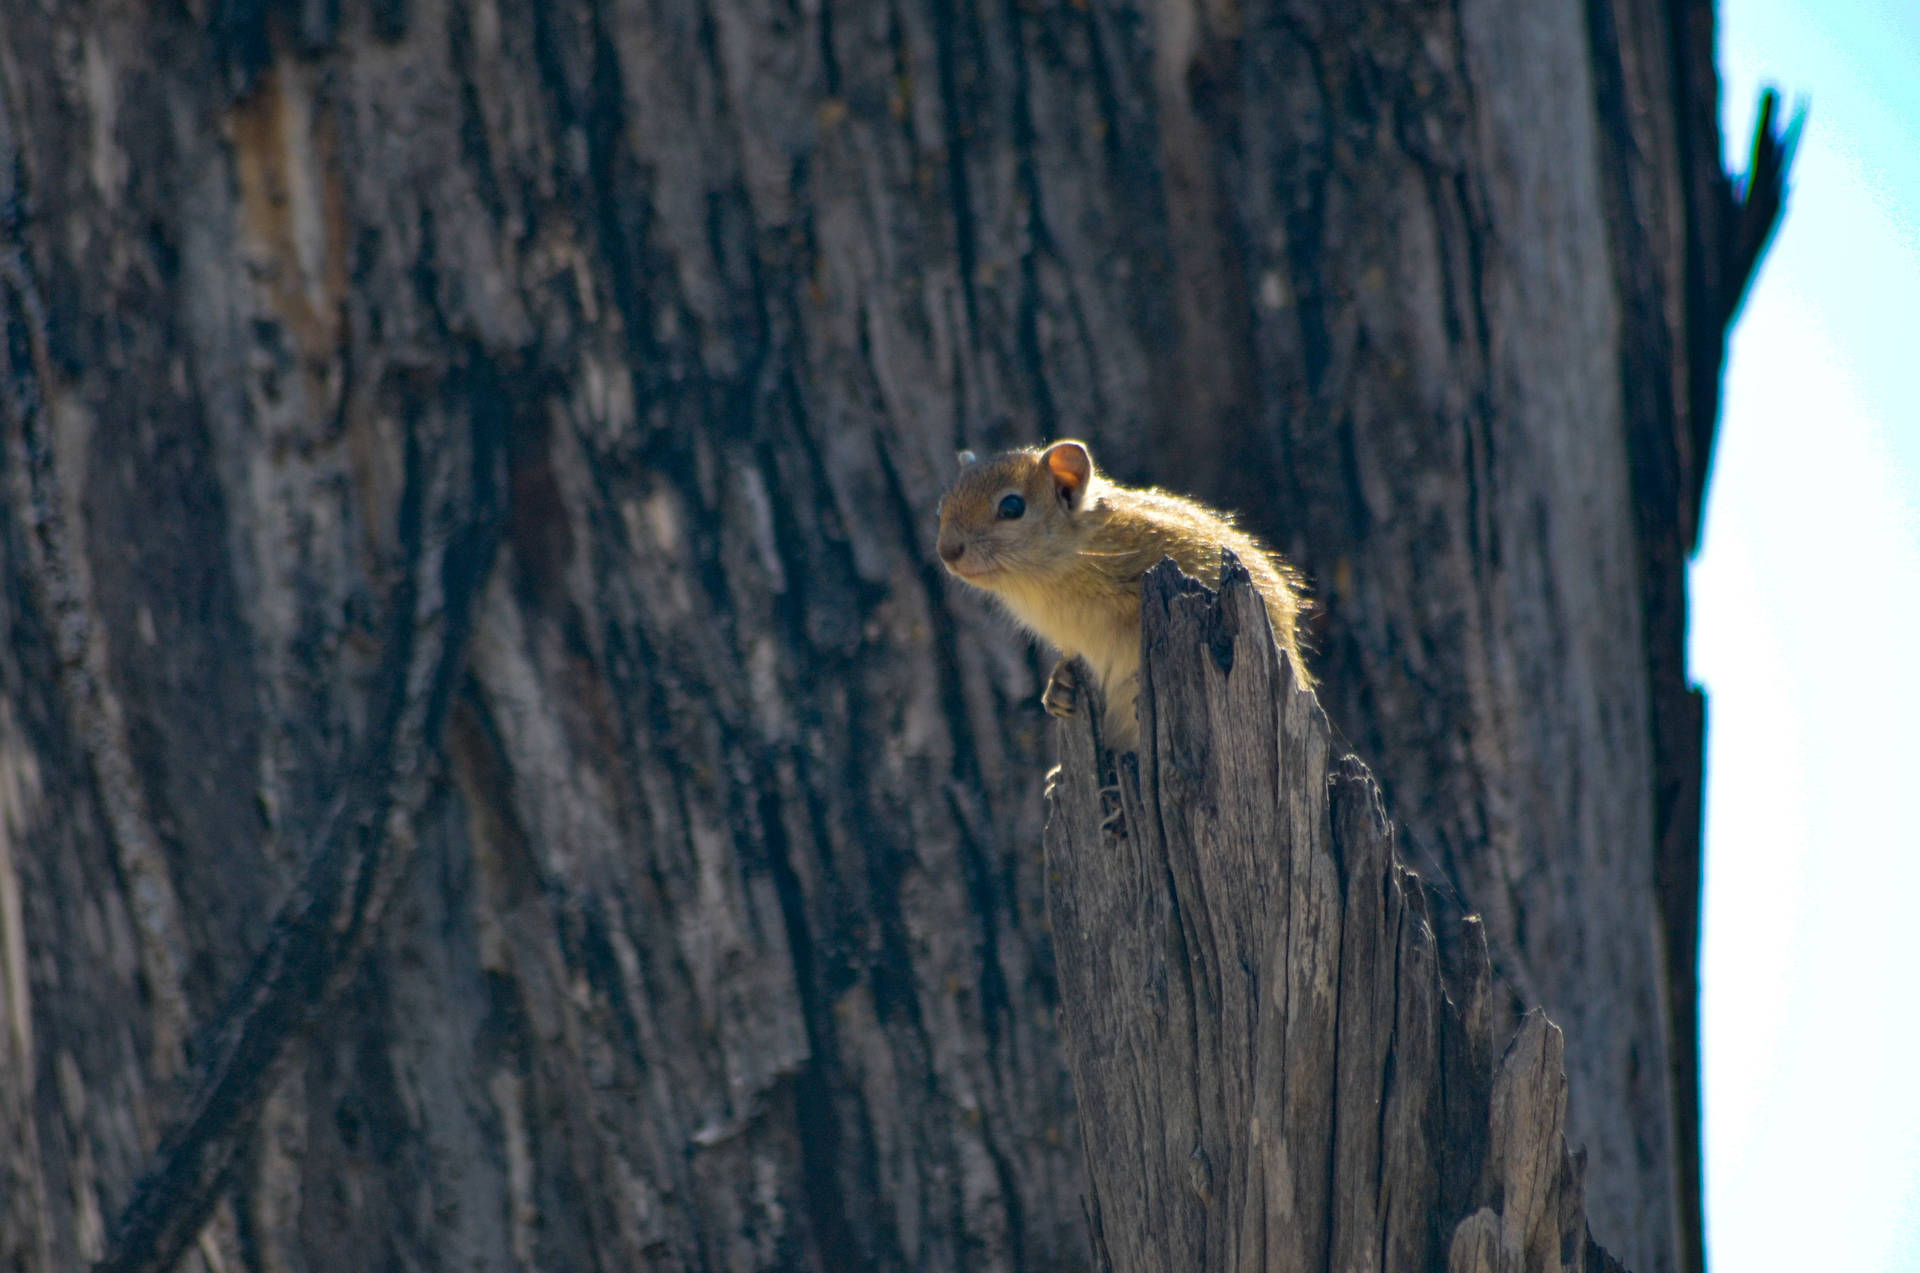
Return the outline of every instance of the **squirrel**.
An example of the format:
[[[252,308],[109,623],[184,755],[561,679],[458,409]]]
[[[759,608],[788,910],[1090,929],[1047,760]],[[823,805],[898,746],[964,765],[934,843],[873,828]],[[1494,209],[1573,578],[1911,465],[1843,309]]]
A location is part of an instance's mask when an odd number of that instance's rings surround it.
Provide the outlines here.
[[[1276,641],[1284,649],[1303,688],[1314,684],[1301,659],[1298,630],[1304,605],[1300,575],[1290,564],[1233,525],[1229,516],[1163,490],[1125,488],[1098,474],[1086,443],[1063,439],[1043,448],[1011,450],[982,460],[962,451],[962,470],[940,503],[937,550],[947,570],[965,583],[991,592],[1021,625],[1062,651],[1041,700],[1051,715],[1067,717],[1078,711],[1078,682],[1070,663],[1082,656],[1106,698],[1106,737],[1117,754],[1137,748],[1141,580],[1165,556],[1212,588],[1219,585],[1222,546],[1235,552],[1265,604]]]

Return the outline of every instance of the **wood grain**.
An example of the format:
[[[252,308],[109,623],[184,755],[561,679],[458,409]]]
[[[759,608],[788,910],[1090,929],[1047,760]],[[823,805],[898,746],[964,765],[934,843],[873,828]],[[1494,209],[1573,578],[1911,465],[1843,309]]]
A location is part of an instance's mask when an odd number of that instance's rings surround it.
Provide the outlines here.
[[[1561,1032],[1537,1011],[1528,1014],[1496,1065],[1489,1054],[1491,973],[1477,919],[1465,920],[1462,944],[1478,953],[1451,982],[1444,976],[1424,884],[1399,861],[1377,787],[1358,759],[1340,755],[1314,696],[1298,688],[1245,574],[1230,558],[1218,595],[1164,562],[1145,581],[1140,753],[1113,760],[1091,715],[1063,723],[1047,833],[1048,909],[1062,989],[1061,1030],[1081,1111],[1094,1248],[1111,1270],[1420,1270],[1485,1273],[1608,1267],[1586,1230],[1582,1160],[1567,1145],[1567,1083]],[[1124,826],[1104,825],[1113,776]]]

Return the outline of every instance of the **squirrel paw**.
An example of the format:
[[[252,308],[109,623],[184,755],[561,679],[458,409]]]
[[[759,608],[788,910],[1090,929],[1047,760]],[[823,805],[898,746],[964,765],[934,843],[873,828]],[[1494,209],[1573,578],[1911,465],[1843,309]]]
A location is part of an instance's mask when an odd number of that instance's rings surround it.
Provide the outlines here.
[[[1102,832],[1112,839],[1126,838],[1127,832],[1123,806],[1121,802],[1119,785],[1115,784],[1100,789],[1098,794],[1103,808],[1107,810],[1100,824]]]
[[[1071,718],[1078,714],[1079,693],[1080,689],[1077,675],[1069,659],[1062,659],[1057,662],[1052,671],[1042,697],[1043,706],[1050,715],[1061,718]]]

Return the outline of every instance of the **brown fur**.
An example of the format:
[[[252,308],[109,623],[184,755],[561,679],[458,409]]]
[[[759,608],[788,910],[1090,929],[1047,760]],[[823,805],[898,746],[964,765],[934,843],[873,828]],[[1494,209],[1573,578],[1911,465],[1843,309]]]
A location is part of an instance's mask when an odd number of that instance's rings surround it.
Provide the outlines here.
[[[1140,651],[1139,620],[1141,578],[1164,557],[1171,557],[1183,571],[1217,588],[1223,545],[1240,559],[1265,603],[1274,633],[1302,685],[1313,685],[1300,656],[1298,630],[1303,603],[1297,571],[1233,524],[1228,516],[1162,490],[1122,488],[1099,475],[1084,444],[1066,440],[1047,448],[1016,450],[967,464],[942,501],[939,540],[941,558],[956,577],[993,593],[1022,625],[1060,649],[1065,659],[1083,656],[1108,697],[1108,737],[1118,751],[1137,745],[1136,698]],[[1021,517],[1001,518],[1000,503],[1011,493],[1026,501]]]

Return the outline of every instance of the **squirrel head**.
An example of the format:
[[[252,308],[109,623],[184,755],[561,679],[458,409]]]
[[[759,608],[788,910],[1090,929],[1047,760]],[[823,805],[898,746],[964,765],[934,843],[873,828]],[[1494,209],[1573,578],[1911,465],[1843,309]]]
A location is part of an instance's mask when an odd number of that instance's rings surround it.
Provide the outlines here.
[[[994,589],[1002,580],[1048,574],[1074,553],[1075,518],[1086,508],[1099,480],[1087,445],[1075,440],[1062,440],[1044,448],[1021,449],[966,463],[941,502],[938,552],[949,572],[975,586]]]

